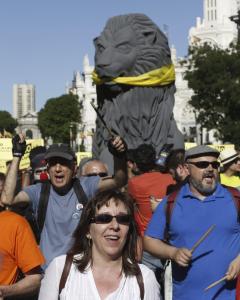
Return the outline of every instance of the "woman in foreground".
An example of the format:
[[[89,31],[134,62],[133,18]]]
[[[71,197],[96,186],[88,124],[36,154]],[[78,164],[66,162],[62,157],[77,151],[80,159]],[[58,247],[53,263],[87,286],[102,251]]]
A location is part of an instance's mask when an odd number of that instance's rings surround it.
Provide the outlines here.
[[[144,300],[160,300],[160,289],[153,272],[145,266],[137,264],[137,230],[133,215],[133,206],[131,200],[119,191],[112,190],[99,193],[90,201],[87,204],[83,211],[80,222],[74,234],[74,242],[72,247],[69,252],[68,259],[73,262],[67,275],[66,268],[62,277],[66,255],[60,256],[54,259],[46,270],[46,273],[41,285],[39,300],[96,300]]]

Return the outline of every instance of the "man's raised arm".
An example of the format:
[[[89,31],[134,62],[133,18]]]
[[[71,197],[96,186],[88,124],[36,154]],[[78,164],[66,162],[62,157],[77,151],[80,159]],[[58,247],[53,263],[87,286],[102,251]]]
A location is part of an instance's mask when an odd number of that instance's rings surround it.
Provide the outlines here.
[[[26,148],[26,144],[24,136],[21,134],[15,136],[12,140],[13,145],[12,147],[13,159],[9,167],[6,178],[1,196],[0,206],[10,205],[17,202],[28,202],[29,198],[27,194],[23,191],[19,192],[17,196],[15,198],[14,195],[16,186],[19,167],[21,159],[24,154]]]
[[[117,136],[113,140],[109,142],[109,151],[113,154],[114,158],[114,176],[111,178],[101,178],[99,182],[98,189],[102,191],[103,190],[118,188],[120,188],[126,184],[127,182],[127,170],[125,154],[127,149],[127,145],[126,144],[121,137]]]

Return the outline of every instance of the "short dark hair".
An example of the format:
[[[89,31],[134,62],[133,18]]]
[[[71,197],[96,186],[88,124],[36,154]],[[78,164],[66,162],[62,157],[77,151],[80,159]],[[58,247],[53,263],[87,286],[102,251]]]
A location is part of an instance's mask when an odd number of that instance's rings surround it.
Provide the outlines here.
[[[147,172],[151,170],[156,167],[156,152],[153,146],[149,144],[140,144],[135,150],[135,160],[134,160],[137,165],[138,169],[142,172]]]
[[[72,247],[68,253],[74,255],[78,254],[82,254],[81,257],[75,258],[74,262],[80,272],[84,272],[89,263],[92,263],[92,246],[89,242],[87,235],[89,231],[91,223],[91,219],[95,216],[96,209],[100,209],[103,205],[108,205],[109,201],[113,198],[116,203],[123,203],[131,217],[131,221],[129,225],[129,229],[127,238],[126,243],[123,249],[122,254],[123,270],[126,276],[131,275],[137,275],[138,273],[136,255],[137,257],[137,241],[138,235],[137,230],[137,226],[134,219],[134,209],[133,202],[126,194],[119,191],[120,190],[110,190],[97,193],[95,197],[89,201],[87,203],[83,210],[80,221],[74,233],[74,242]]]
[[[178,166],[179,165],[183,165],[185,161],[185,150],[183,149],[173,149],[169,154],[166,159],[166,168],[168,172],[170,168],[175,170]]]

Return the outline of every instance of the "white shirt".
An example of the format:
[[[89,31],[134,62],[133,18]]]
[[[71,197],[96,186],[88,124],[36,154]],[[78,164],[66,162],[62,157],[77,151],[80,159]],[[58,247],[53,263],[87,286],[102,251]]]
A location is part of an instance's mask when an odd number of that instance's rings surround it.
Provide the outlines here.
[[[83,274],[72,264],[65,287],[62,291],[60,296],[60,300],[101,300],[97,290],[91,268],[88,268]],[[57,300],[58,298],[59,283],[63,269],[66,257],[65,255],[56,258],[52,261],[47,269],[43,280],[42,280],[40,292],[38,300]],[[118,288],[112,293],[107,296],[104,300],[140,300],[140,290],[135,276],[130,276],[126,277],[123,275]],[[142,273],[144,284],[144,300],[161,300],[160,292],[160,288],[157,282],[154,273],[146,266],[139,264]]]

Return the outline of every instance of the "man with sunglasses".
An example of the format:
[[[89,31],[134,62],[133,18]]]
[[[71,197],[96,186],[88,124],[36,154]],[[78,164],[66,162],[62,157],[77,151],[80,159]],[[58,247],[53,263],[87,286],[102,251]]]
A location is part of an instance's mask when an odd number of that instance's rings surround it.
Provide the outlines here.
[[[166,209],[167,201],[167,197],[159,204],[153,216],[145,233],[144,244],[145,250],[158,257],[172,260],[173,288],[173,300],[198,300],[202,299],[207,300],[213,299],[224,300],[235,300],[235,293],[236,279],[240,271],[240,258],[239,254],[240,244],[240,227],[238,218],[238,214],[233,197],[227,189],[218,183],[219,177],[218,171],[219,167],[218,157],[220,152],[208,146],[202,145],[191,148],[185,153],[185,163],[189,173],[189,181],[179,191],[175,199],[170,216],[170,220],[167,221],[167,214]],[[212,232],[192,251],[194,245],[200,238],[213,224],[214,226]],[[217,285],[207,291],[203,290],[210,284],[220,279],[225,276],[227,277]],[[166,242],[166,230],[168,234],[168,242]]]
[[[40,247],[46,259],[46,267],[53,258],[66,253],[71,243],[73,233],[80,219],[83,207],[84,201],[79,203],[74,186],[74,182],[80,179],[75,179],[77,169],[76,158],[75,154],[67,144],[54,144],[47,150],[44,158],[47,162],[47,168],[50,180],[50,191],[46,209],[45,220],[41,233],[40,242]],[[96,192],[115,188],[123,186],[126,181],[126,165],[124,156],[125,144],[121,138],[118,136],[111,141],[112,147],[115,151],[114,161],[115,171],[114,176],[104,179],[98,176],[85,177],[81,177],[80,182],[82,191],[81,195],[88,199],[92,198]],[[6,205],[25,203],[32,203],[34,212],[37,215],[39,211],[39,203],[41,198],[41,194],[42,183],[40,183],[26,187],[15,196],[13,196],[15,187],[16,176],[22,154],[21,151],[21,146],[24,142],[24,138],[17,143],[18,151],[12,150],[20,155],[14,155],[12,163],[8,172],[2,197],[1,202]]]
[[[108,168],[106,164],[99,160],[91,158],[89,158],[85,163],[81,165],[81,168],[79,167],[78,177],[84,176],[91,177],[93,176],[106,177],[108,176]],[[81,164],[81,162],[79,163]]]

